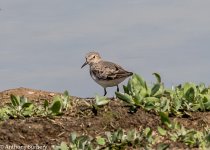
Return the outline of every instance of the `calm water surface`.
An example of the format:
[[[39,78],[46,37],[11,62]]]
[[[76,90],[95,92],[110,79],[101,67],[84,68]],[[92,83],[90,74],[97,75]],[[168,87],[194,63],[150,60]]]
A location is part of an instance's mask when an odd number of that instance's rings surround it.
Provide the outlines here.
[[[88,68],[79,69],[85,60],[84,57],[87,52],[94,50],[100,52],[104,59],[115,62],[119,64],[128,70],[140,74],[150,83],[155,81],[152,72],[159,72],[166,86],[175,85],[186,81],[190,81],[198,83],[203,82],[210,85],[210,16],[210,1],[205,0],[201,1],[193,0],[172,1],[160,0],[136,0],[96,1],[98,0],[86,1],[60,0],[59,1],[45,0],[18,0],[14,1],[10,0],[5,1],[0,0],[0,87],[0,91],[12,88],[23,87],[61,92],[67,89],[73,95],[84,97],[88,97],[93,96],[97,93],[103,95],[103,89],[99,86],[90,78]],[[113,96],[115,88],[108,88],[108,96]]]

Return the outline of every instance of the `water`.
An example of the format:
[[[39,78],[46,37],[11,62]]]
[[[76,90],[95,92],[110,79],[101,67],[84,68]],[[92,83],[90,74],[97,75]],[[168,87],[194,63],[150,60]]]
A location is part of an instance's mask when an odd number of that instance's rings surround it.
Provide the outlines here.
[[[89,97],[93,96],[97,93],[103,95],[103,89],[92,80],[89,75],[88,67],[82,69],[80,68],[85,60],[84,57],[87,52],[94,50],[99,52],[104,59],[115,62],[119,64],[128,70],[140,74],[150,83],[156,81],[152,75],[153,72],[159,72],[166,86],[174,85],[188,81],[199,83],[203,82],[209,85],[210,81],[209,75],[210,71],[208,67],[210,64],[209,58],[210,54],[210,24],[209,9],[210,1],[205,0],[201,1],[193,0],[174,1],[158,0],[154,0],[150,1],[146,0],[136,0],[96,1],[98,0],[86,1],[60,0],[59,1],[45,0],[20,0],[14,1],[10,0],[6,1],[0,0],[0,89],[1,91],[12,88],[21,87],[25,87],[44,90],[61,92],[67,89],[72,95],[84,97]],[[108,96],[113,96],[116,88],[108,88]]]

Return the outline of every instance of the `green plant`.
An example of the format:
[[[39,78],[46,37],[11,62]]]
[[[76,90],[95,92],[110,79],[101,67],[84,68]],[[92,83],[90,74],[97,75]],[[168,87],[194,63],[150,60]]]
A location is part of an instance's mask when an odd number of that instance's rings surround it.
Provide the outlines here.
[[[105,96],[101,96],[97,95],[96,94],[95,99],[96,100],[92,101],[92,112],[96,115],[97,115],[99,108],[103,106],[108,104],[110,102],[109,98],[108,100]]]
[[[124,93],[116,92],[116,96],[120,99],[124,101],[129,104],[131,109],[129,110],[132,112],[136,112],[137,110],[137,108],[142,107],[146,109],[147,110],[156,109],[160,102],[160,98],[163,94],[164,88],[162,83],[161,82],[161,78],[159,74],[155,73],[154,74],[157,80],[157,82],[150,88],[144,80],[143,78],[136,74],[134,74],[128,82],[127,86],[124,85],[123,87],[124,89]]]
[[[77,150],[82,149],[80,150],[87,149],[91,150],[93,149],[100,150],[104,149],[107,150],[112,149],[121,150],[129,148],[137,149],[140,148],[151,149],[155,144],[155,138],[153,134],[152,136],[153,131],[149,128],[145,128],[145,129],[140,132],[139,132],[135,129],[134,129],[127,131],[120,129],[114,132],[105,132],[106,137],[97,136],[94,138],[90,137],[92,136],[81,135],[83,136],[78,136],[75,132],[71,133],[70,138],[70,142],[67,144],[63,142],[62,142],[60,146],[54,146],[54,149],[58,149],[62,147],[68,148],[72,150]]]
[[[62,142],[59,146],[53,146],[51,147],[55,150],[69,150],[70,149],[67,144],[66,142]],[[76,149],[75,148],[75,150],[76,150]]]
[[[0,120],[5,120],[9,119],[9,114],[11,114],[11,112],[9,108],[10,107],[4,107],[0,109]]]
[[[65,91],[63,95],[57,96],[56,95],[53,99],[53,101],[51,104],[46,100],[45,100],[43,105],[42,106],[38,106],[29,101],[26,97],[22,96],[18,96],[12,95],[10,97],[11,103],[1,108],[0,109],[0,120],[5,120],[10,118],[37,116],[55,116],[60,115],[69,109],[72,105],[72,101],[67,91]]]
[[[68,110],[71,106],[71,97],[70,97],[68,92],[66,91],[65,90],[64,94],[59,96],[60,95],[58,95],[53,98],[53,101],[50,105],[49,103],[46,99],[44,102],[44,115],[53,115],[58,116],[56,115],[61,115],[63,112],[64,111]]]
[[[169,114],[180,116],[184,114],[190,114],[186,112],[193,111],[209,111],[210,109],[210,90],[203,84],[197,85],[193,83],[188,82],[178,86],[172,87],[172,89],[168,89],[164,88],[160,75],[156,73],[152,74],[155,75],[157,81],[150,88],[147,84],[143,79],[143,78],[136,74],[134,74],[128,82],[127,86],[124,86],[124,93],[116,92],[116,96],[121,100],[122,100],[128,104],[129,104],[131,113],[132,112],[136,112],[138,108],[142,108],[146,110],[153,110],[157,112],[166,112]]]
[[[34,104],[30,102],[29,101],[26,97],[23,96],[19,97],[21,96],[16,96],[12,94],[10,96],[11,103],[10,103],[7,105],[1,108],[0,109],[0,120],[5,120],[11,118],[12,118],[29,117],[35,115],[36,111],[36,108]]]
[[[169,136],[172,141],[177,141],[182,142],[191,147],[195,147],[203,149],[210,148],[210,130],[208,130],[208,129],[202,132],[203,131],[197,131],[193,129],[187,129],[182,125],[179,123],[175,121],[171,121],[166,113],[160,112],[161,121],[166,127],[166,129],[164,129],[160,127],[158,127],[158,131],[160,135],[165,136]]]
[[[68,110],[72,105],[72,100],[71,96],[70,96],[68,91],[64,91],[64,92],[60,97],[63,104],[62,107],[63,110]]]
[[[50,103],[46,100],[44,102],[44,110],[45,110],[43,114],[46,115],[52,115],[56,116],[61,114],[62,110],[62,103],[63,105],[62,101],[61,101],[59,96],[56,96],[53,101],[52,104],[48,104]]]
[[[20,96],[11,95],[10,97],[11,99],[11,103],[10,112],[9,114],[13,116],[11,117],[19,117],[24,116],[24,117],[33,115],[34,113],[34,109],[35,111],[33,103],[29,102],[27,98],[23,96],[20,97]]]
[[[118,150],[131,149],[153,149],[164,150],[170,147],[169,143],[165,142],[165,140],[183,143],[189,147],[192,148],[206,149],[210,148],[210,131],[206,129],[207,130],[201,131],[197,131],[193,129],[187,129],[175,120],[171,121],[166,113],[160,112],[159,114],[161,119],[162,125],[157,127],[157,132],[148,127],[139,131],[133,129],[126,131],[122,129],[118,129],[117,131],[111,132],[105,132],[105,136],[101,136],[97,135],[94,139],[90,136],[84,135],[78,136],[75,132],[71,133],[69,143],[62,142],[60,146],[55,146],[53,147],[62,150],[69,149],[73,150],[86,149],[90,150],[94,149],[99,150],[106,149],[104,150],[114,149]]]
[[[70,143],[68,144],[64,142],[60,143],[62,144],[58,146],[53,146],[53,149],[56,150],[70,150],[68,149],[73,150],[90,150],[94,149],[92,147],[92,143],[91,145],[92,138],[89,136],[79,136],[74,132],[70,134],[70,139],[69,137]]]

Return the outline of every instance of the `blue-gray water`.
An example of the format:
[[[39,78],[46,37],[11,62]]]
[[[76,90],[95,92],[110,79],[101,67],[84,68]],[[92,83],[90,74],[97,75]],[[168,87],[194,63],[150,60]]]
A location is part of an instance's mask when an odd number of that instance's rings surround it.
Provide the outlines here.
[[[140,74],[150,83],[155,81],[152,72],[159,72],[164,82],[167,86],[175,85],[186,81],[190,81],[198,83],[203,82],[210,85],[210,25],[210,1],[206,0],[179,0],[175,1],[161,0],[112,0],[100,1],[96,0],[86,1],[62,0],[0,0],[0,91],[12,88],[23,87],[61,92],[65,90],[70,91],[71,95],[86,97],[93,96],[97,93],[103,95],[103,89],[99,86],[90,78],[88,68],[79,69],[85,60],[84,57],[87,52],[94,50],[100,52],[104,59],[115,62],[119,64],[128,70]],[[113,96],[115,88],[108,88],[108,96]]]

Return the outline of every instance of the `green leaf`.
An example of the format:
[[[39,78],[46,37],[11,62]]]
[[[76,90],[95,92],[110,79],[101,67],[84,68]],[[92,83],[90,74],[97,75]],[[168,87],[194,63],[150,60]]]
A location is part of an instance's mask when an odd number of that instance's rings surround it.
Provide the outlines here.
[[[170,100],[165,97],[162,97],[160,100],[160,107],[162,112],[169,111],[170,109]]]
[[[154,104],[160,101],[160,99],[155,97],[148,97],[144,98],[145,103],[153,103]]]
[[[151,128],[147,127],[146,127],[144,131],[144,134],[148,137],[152,135],[152,131]]]
[[[70,142],[75,143],[75,141],[77,137],[77,136],[76,132],[72,132],[70,135]]]
[[[32,104],[30,105],[28,106],[30,107],[25,107],[22,111],[22,115],[26,117],[27,116],[32,116],[34,113],[34,105]]]
[[[129,131],[128,130],[127,136],[127,140],[130,142],[134,141],[136,137],[136,131],[137,130],[133,129]]]
[[[118,131],[117,131],[113,133],[112,134],[111,139],[113,143],[117,142],[118,138],[117,139],[118,133]]]
[[[87,136],[81,136],[77,138],[78,142],[78,148],[81,149],[85,149],[85,147],[88,141],[89,141],[89,137]]]
[[[136,92],[136,94],[137,96],[137,93],[140,94],[141,97],[143,98],[149,96],[148,89],[141,87],[140,91]]]
[[[20,97],[18,96],[16,96],[12,94],[10,96],[11,101],[13,106],[15,106],[15,107],[20,105]]]
[[[130,94],[129,93],[129,88],[127,86],[123,85],[124,93]]]
[[[98,106],[100,106],[108,104],[108,103],[111,101],[106,98],[107,97],[96,95],[95,99],[97,107]]]
[[[7,115],[11,114],[11,112],[9,108],[8,107],[4,107],[0,109],[0,119],[1,121],[9,119],[9,116]]]
[[[160,101],[158,98],[154,97],[148,97],[144,98],[143,102],[144,100],[144,104],[143,108],[147,110],[149,110],[156,109],[154,110],[159,109],[159,106],[157,107],[156,105],[158,104],[159,105],[159,101]]]
[[[193,101],[196,95],[196,87],[194,83],[185,83],[183,87],[184,89],[184,94],[185,98],[189,101]]]
[[[22,105],[28,102],[27,98],[23,96],[21,96],[20,99],[20,105]]]
[[[129,95],[125,93],[123,94],[119,92],[115,92],[116,96],[120,99],[126,102],[127,103],[134,105],[135,105],[135,103],[130,95]]]
[[[179,111],[177,110],[181,109],[182,103],[181,99],[180,99],[176,97],[174,97],[172,101],[170,102],[172,102],[172,106],[175,111]]]
[[[160,85],[161,81],[161,78],[159,74],[157,73],[153,73],[153,76],[154,74],[157,80],[157,84],[158,82]]]
[[[65,142],[62,142],[60,148],[62,150],[69,150],[69,148]]]
[[[201,83],[197,86],[196,86],[200,93],[203,94],[207,94],[208,92],[208,88],[206,88],[204,83]]]
[[[105,134],[109,143],[113,143],[112,139],[112,135],[111,132],[105,132]]]
[[[22,106],[22,108],[26,108],[31,106],[33,104],[30,102],[26,102],[28,103],[24,103]]]
[[[144,86],[147,92],[149,90],[147,84],[145,80],[144,82]]]
[[[68,90],[64,91],[63,95],[65,96],[69,96],[69,92],[67,91]]]
[[[52,111],[52,113],[57,115],[58,114],[59,114],[62,106],[61,101],[57,100],[58,101],[54,101],[51,107],[50,106],[50,110]]]
[[[170,128],[171,127],[171,123],[169,118],[167,114],[163,112],[159,112],[159,114],[161,118],[161,122],[166,125]]]
[[[133,102],[134,100],[135,105],[139,106],[141,103],[141,102],[143,99],[140,95],[139,93],[137,96],[136,94],[133,98]]]
[[[122,129],[119,129],[117,132],[117,139],[121,141],[122,141],[123,135],[124,133]]]
[[[204,102],[203,104],[203,99],[199,99],[200,110],[203,111],[207,110],[205,108]]]
[[[195,97],[195,91],[193,87],[190,88],[186,91],[185,96],[188,101],[193,101]]]
[[[170,145],[165,143],[160,143],[159,145],[158,143],[157,150],[164,150],[168,149]]]
[[[183,86],[184,92],[184,94],[191,88],[195,86],[193,83],[186,82]]]
[[[133,79],[134,81],[137,80],[138,81],[137,84],[139,84],[144,87],[145,85],[144,79],[140,76],[136,74],[135,73],[132,77],[132,81]]]
[[[49,105],[49,103],[46,99],[44,102],[44,108],[47,109]]]
[[[106,144],[105,139],[100,136],[97,136],[96,139],[97,144],[102,145],[100,146],[104,146]]]
[[[128,91],[131,92],[132,90],[132,80],[131,77],[128,81],[127,86]],[[129,94],[128,92],[127,94]],[[125,91],[125,93],[126,93],[126,92]]]
[[[157,127],[159,128],[157,128],[160,135],[165,136],[167,133],[167,131],[159,126]]]
[[[152,89],[151,92],[151,96],[155,95],[159,90],[161,86],[159,83],[157,84],[155,84]]]
[[[207,142],[209,142],[210,144],[210,132],[206,137]]]
[[[210,101],[209,101],[205,103],[204,104],[206,110],[210,110]]]

